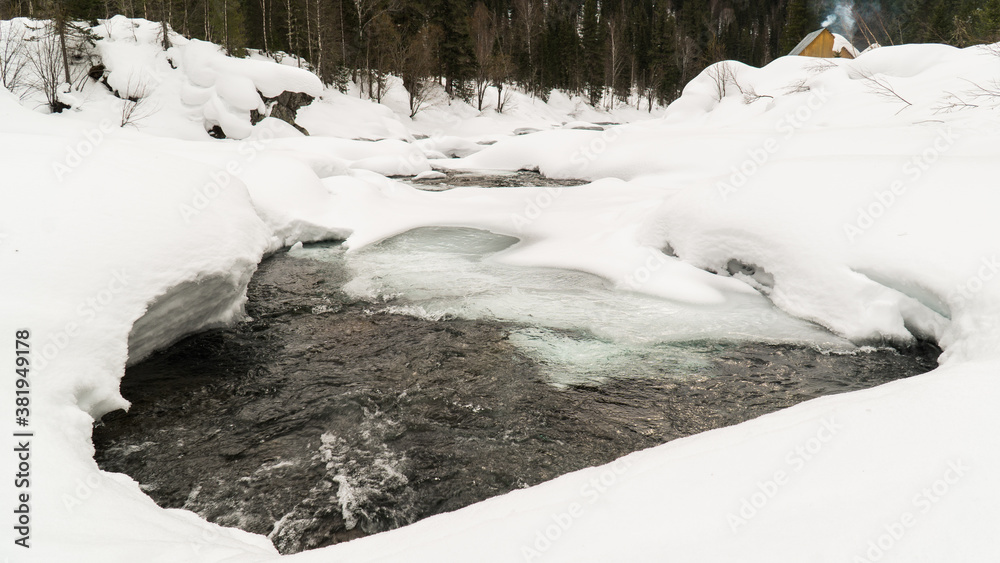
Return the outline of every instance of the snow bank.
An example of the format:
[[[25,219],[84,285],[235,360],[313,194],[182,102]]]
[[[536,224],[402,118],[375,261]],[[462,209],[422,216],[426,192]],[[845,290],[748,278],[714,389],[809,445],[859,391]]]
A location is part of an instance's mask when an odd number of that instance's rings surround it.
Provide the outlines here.
[[[322,93],[323,85],[314,74],[297,68],[264,61],[227,57],[216,44],[196,40],[192,40],[184,49],[182,69],[185,73],[188,82],[184,95],[184,102],[190,105],[201,105],[206,124],[220,126],[229,138],[244,139],[251,133],[250,112],[254,110],[264,113],[266,109],[262,97],[273,98],[286,91],[304,93],[317,98]]]
[[[853,44],[852,42],[845,37],[837,33],[833,33],[834,39],[834,43],[832,49],[833,52],[839,54],[845,48],[849,54],[850,53],[852,57],[856,58],[861,54]]]
[[[107,68],[104,79],[111,90],[120,98],[142,98],[145,120],[157,113],[169,115],[164,126],[181,115],[201,122],[205,131],[219,125],[229,138],[245,139],[251,132],[251,111],[257,111],[264,115],[268,110],[262,97],[273,98],[284,92],[297,92],[317,97],[323,93],[323,85],[315,75],[307,71],[269,60],[229,58],[218,45],[198,40],[188,40],[170,31],[171,49],[164,51],[161,45],[160,23],[139,19],[129,19],[119,15],[104,21],[93,29],[98,38],[97,48],[101,61]]]
[[[355,96],[346,95],[333,89],[327,89],[321,99],[301,109],[297,115],[296,122],[308,130],[311,135],[352,139],[372,140],[393,139],[404,141],[412,141],[412,136],[398,115],[387,107]]]
[[[0,255],[4,270],[13,274],[4,278],[4,331],[30,330],[33,362],[31,430],[35,432],[31,451],[33,532],[30,561],[131,559],[148,549],[151,541],[162,545],[153,560],[195,560],[186,555],[194,544],[175,540],[180,537],[197,538],[205,534],[219,540],[203,546],[207,560],[234,553],[274,553],[267,542],[243,533],[208,525],[192,515],[158,509],[130,479],[98,472],[89,438],[94,417],[128,404],[117,393],[126,358],[136,359],[187,334],[230,321],[241,316],[246,284],[268,243],[269,234],[243,188],[224,190],[188,221],[181,210],[199,200],[201,187],[213,170],[192,160],[150,158],[150,151],[129,138],[104,138],[92,156],[62,177],[53,173],[53,147],[82,147],[93,130],[64,127],[65,137],[2,134],[5,202],[0,217],[5,236]],[[8,498],[14,498],[13,481],[4,485]],[[3,552],[23,558],[25,554],[5,548]],[[14,464],[8,447],[3,463]],[[13,411],[3,406],[4,415],[13,420]]]

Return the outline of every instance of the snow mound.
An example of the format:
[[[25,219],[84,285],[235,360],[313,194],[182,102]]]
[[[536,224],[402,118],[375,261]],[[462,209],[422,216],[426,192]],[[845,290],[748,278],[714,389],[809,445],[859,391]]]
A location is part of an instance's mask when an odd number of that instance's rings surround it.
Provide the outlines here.
[[[188,105],[201,106],[206,127],[220,126],[228,138],[244,139],[251,134],[250,112],[255,110],[264,114],[266,110],[262,97],[273,98],[286,91],[304,93],[317,98],[322,94],[323,86],[318,77],[307,71],[284,65],[257,60],[232,58],[225,55],[216,44],[192,39],[184,48],[181,68],[184,72],[187,82],[184,92],[184,100]]]
[[[839,54],[845,49],[852,57],[856,58],[861,54],[849,39],[839,34],[833,32],[834,42],[832,49],[833,52]]]

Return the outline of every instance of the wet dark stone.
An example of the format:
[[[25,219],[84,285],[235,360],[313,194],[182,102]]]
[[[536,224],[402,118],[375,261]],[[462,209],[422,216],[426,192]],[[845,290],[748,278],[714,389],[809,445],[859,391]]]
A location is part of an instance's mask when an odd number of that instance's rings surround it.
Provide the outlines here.
[[[352,299],[339,290],[347,278],[343,265],[277,255],[265,261],[251,284],[248,314],[254,319],[231,328],[193,336],[128,369],[121,389],[133,408],[108,414],[93,432],[100,467],[128,474],[161,506],[188,508],[215,522],[267,535],[284,554],[332,544],[389,529],[543,481],[687,435],[744,421],[815,397],[869,387],[930,370],[937,364],[934,349],[902,356],[890,350],[854,355],[825,355],[807,347],[703,342],[688,344],[712,350],[715,365],[696,374],[651,373],[643,377],[561,388],[548,384],[536,365],[506,339],[512,325],[487,321],[450,320],[432,321],[377,312],[378,305]]]
[[[251,124],[255,125],[266,117],[272,117],[284,121],[305,135],[309,135],[307,130],[295,122],[297,111],[303,107],[309,105],[315,99],[311,96],[304,93],[285,91],[275,97],[269,98],[258,92],[265,104],[270,106],[269,113],[265,115],[256,110],[251,110]]]
[[[486,187],[495,188],[518,187],[569,187],[587,184],[585,180],[547,178],[539,173],[530,171],[521,171],[514,173],[485,174],[478,172],[467,172],[453,171],[448,173],[448,178],[421,180],[406,179],[407,183],[419,188],[434,191],[443,191],[459,187]]]

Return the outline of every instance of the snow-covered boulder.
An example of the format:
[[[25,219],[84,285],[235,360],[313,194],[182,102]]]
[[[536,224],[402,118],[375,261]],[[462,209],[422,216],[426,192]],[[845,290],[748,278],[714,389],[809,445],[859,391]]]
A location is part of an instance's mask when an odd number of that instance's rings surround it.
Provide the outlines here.
[[[184,48],[181,67],[186,79],[183,101],[190,106],[199,107],[207,129],[217,126],[230,138],[243,139],[250,135],[253,123],[252,112],[266,117],[270,106],[281,108],[274,116],[294,124],[294,111],[322,94],[323,84],[316,75],[298,68],[260,60],[242,59],[227,56],[216,44],[192,39]],[[308,96],[303,98],[294,94]]]

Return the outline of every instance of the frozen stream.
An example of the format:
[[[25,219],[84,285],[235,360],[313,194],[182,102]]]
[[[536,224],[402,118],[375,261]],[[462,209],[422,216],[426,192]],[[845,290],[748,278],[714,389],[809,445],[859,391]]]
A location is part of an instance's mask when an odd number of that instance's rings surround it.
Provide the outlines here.
[[[272,256],[262,264],[251,285],[248,323],[191,337],[127,370],[121,391],[133,404],[130,413],[113,412],[94,430],[98,461],[103,469],[128,473],[162,506],[187,508],[217,522],[270,536],[282,552],[296,552],[394,528],[683,436],[739,422],[819,396],[865,388],[933,369],[936,350],[861,350],[815,326],[783,315],[760,296],[739,294],[717,307],[695,307],[608,289],[602,280],[583,273],[505,266],[496,259],[515,239],[464,229],[420,229],[351,254],[337,244],[315,245]]]

